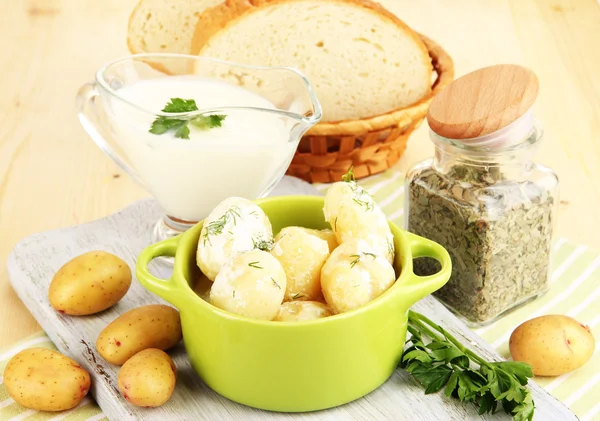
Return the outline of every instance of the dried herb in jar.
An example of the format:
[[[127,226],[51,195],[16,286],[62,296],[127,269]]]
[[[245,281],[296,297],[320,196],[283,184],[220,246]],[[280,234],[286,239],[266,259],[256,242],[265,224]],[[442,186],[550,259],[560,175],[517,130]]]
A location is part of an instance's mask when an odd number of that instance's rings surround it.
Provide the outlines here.
[[[433,169],[426,169],[409,182],[409,211],[408,230],[437,242],[448,250],[453,262],[452,276],[447,284],[434,294],[444,303],[468,320],[475,323],[489,321],[507,309],[542,292],[547,288],[549,263],[552,234],[552,217],[555,200],[546,189],[532,182],[512,182],[496,175],[490,175],[488,170],[468,168],[457,164],[448,175],[443,175]],[[415,263],[415,274],[435,273],[437,265],[436,261],[417,259]]]

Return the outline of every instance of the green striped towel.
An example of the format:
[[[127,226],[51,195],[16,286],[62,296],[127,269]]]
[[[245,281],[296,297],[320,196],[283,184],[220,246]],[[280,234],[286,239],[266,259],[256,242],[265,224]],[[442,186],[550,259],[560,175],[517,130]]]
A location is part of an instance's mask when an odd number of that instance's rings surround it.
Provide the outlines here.
[[[554,244],[553,265],[553,272],[550,291],[540,298],[513,312],[493,324],[475,330],[480,336],[494,347],[504,357],[509,358],[508,341],[510,334],[517,325],[526,320],[539,315],[556,313],[568,315],[590,326],[595,338],[600,338],[600,259],[600,253],[585,246],[571,244],[563,239],[557,239]],[[556,378],[536,379],[537,383],[543,387],[573,410],[581,421],[600,421],[600,353],[596,352],[590,361],[582,369]],[[66,421],[98,421],[107,419],[93,401],[87,397],[76,409],[63,413],[40,413],[28,410],[15,403],[8,395],[1,376],[8,360],[20,350],[33,346],[41,346],[56,349],[44,333],[39,333],[0,353],[0,420],[21,421],[61,420]],[[403,204],[404,187],[402,174],[396,171],[389,170],[379,175],[358,182],[371,192],[391,221],[404,226]],[[323,192],[327,189],[328,185],[316,185],[318,189]]]

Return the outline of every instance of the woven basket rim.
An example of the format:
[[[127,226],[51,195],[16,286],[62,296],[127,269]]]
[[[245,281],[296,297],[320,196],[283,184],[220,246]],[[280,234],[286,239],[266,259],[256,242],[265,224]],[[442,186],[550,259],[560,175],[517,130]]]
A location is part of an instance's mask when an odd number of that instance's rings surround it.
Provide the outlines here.
[[[430,94],[416,102],[408,106],[392,110],[386,113],[362,119],[340,121],[319,123],[310,129],[307,133],[308,136],[318,136],[341,135],[353,136],[394,126],[405,121],[409,117],[425,113],[434,96],[446,86],[454,79],[454,66],[453,61],[449,54],[437,43],[424,35],[418,33],[425,45],[431,58],[434,69],[437,75],[436,80],[433,82]]]

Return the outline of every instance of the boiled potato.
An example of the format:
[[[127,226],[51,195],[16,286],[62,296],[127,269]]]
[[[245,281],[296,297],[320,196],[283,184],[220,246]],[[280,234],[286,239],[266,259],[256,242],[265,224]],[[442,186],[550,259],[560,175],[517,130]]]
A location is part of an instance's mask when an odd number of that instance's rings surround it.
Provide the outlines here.
[[[43,348],[28,348],[18,353],[7,363],[4,373],[4,381],[8,394],[18,403],[28,408],[40,411],[63,411],[75,408],[87,394],[90,387],[90,375],[73,360],[56,351]]]
[[[394,260],[394,243],[392,234],[386,217],[369,193],[353,181],[335,183],[330,187],[325,197],[323,212],[326,220],[334,230],[339,245],[351,240],[361,239],[370,242],[374,248],[392,264]]]
[[[313,301],[293,301],[291,302],[284,302],[281,306],[277,315],[274,320],[277,321],[300,321],[313,320],[330,316],[332,315],[330,308],[324,303]]]
[[[176,368],[170,357],[162,350],[154,348],[150,348],[139,352],[126,361],[119,371],[118,376],[118,386],[121,393],[126,400],[134,405],[144,407],[157,407],[167,402],[171,396],[174,390],[176,382]]]
[[[330,253],[339,245],[337,239],[336,234],[332,230],[328,229],[318,230],[305,228],[306,231],[328,242],[329,250]]]
[[[336,313],[341,313],[353,310],[365,305],[385,292],[395,282],[395,272],[392,266],[370,243],[363,240],[351,240],[343,243],[334,250],[323,267],[321,273],[321,283],[324,296],[331,309]]]
[[[266,320],[272,320],[277,314],[284,297],[286,286],[286,278],[284,269],[277,259],[267,252],[260,250],[253,250],[238,256],[225,265],[216,277],[210,292],[210,302],[217,307],[227,311],[248,317]]]
[[[204,222],[199,241],[197,253],[197,263],[201,270],[213,282],[221,269],[231,259],[242,253],[256,248],[263,249],[269,248],[273,241],[272,227],[268,218],[260,207],[249,200],[237,197],[231,197],[220,203],[209,215]]]
[[[126,293],[131,285],[132,274],[128,264],[118,257],[110,253],[102,251],[92,251],[75,257],[60,268],[51,281],[48,295],[50,303],[54,309],[63,314],[80,316],[89,315],[100,312],[116,304]]]
[[[97,351],[107,361],[114,364],[121,365],[134,355],[147,348],[155,348],[166,350],[176,345],[182,338],[181,322],[179,312],[173,308],[165,305],[147,305],[130,310],[123,314],[108,325],[100,334],[96,342]]]
[[[329,255],[329,247],[327,241],[320,238],[304,228],[298,227],[284,227],[275,238],[275,243],[271,253],[280,262],[284,269],[287,282],[284,300],[288,301],[295,300],[322,300],[320,277],[321,268]]]
[[[567,373],[580,367],[590,359],[595,349],[595,341],[588,327],[567,316],[561,315],[547,315],[534,318],[523,323],[514,330],[509,341],[509,348],[513,360],[529,363],[532,367],[535,376],[555,376]]]

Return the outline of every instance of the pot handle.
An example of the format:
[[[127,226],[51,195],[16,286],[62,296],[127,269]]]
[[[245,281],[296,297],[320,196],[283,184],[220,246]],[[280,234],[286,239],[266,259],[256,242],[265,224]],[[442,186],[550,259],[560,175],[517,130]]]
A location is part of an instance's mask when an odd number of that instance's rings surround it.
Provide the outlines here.
[[[140,254],[136,263],[136,276],[139,281],[145,288],[169,302],[177,307],[182,298],[180,285],[173,278],[167,279],[161,279],[151,274],[148,269],[149,263],[154,259],[160,257],[175,257],[180,236],[178,236],[153,244],[145,248]]]
[[[451,259],[446,249],[437,243],[422,237],[406,232],[409,241],[412,257],[413,258],[427,257],[436,259],[441,264],[441,268],[437,273],[426,276],[415,275],[411,266],[412,273],[406,283],[402,285],[403,295],[411,305],[445,285],[448,281],[450,277],[452,269],[452,264]]]

